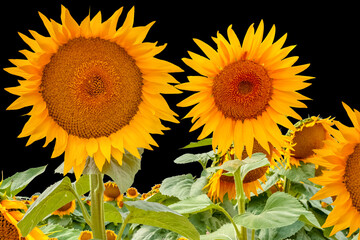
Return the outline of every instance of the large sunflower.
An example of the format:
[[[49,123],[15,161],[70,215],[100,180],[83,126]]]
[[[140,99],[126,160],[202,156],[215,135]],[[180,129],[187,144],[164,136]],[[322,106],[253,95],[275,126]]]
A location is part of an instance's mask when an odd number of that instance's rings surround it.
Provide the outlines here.
[[[225,152],[233,142],[235,146],[235,152],[242,153],[243,146],[246,146],[247,153],[251,156],[255,138],[269,154],[269,144],[280,150],[284,143],[282,135],[277,124],[281,124],[287,128],[294,129],[293,124],[288,120],[287,116],[298,119],[302,118],[290,107],[307,107],[300,101],[309,99],[296,91],[311,85],[304,82],[312,77],[296,75],[308,68],[309,64],[293,66],[299,57],[291,57],[285,58],[295,46],[282,48],[286,38],[286,34],[277,41],[273,43],[275,35],[275,25],[263,41],[264,25],[262,20],[255,32],[253,24],[250,26],[241,45],[238,38],[230,25],[227,30],[229,42],[220,32],[213,39],[217,45],[217,51],[201,40],[193,39],[205,54],[206,58],[189,51],[190,57],[182,60],[202,76],[188,76],[189,82],[176,86],[180,89],[197,92],[178,104],[178,106],[184,107],[196,105],[185,117],[192,117],[194,124],[190,132],[204,125],[199,140],[213,133],[213,148],[218,147],[219,152]]]
[[[325,223],[322,227],[328,227],[333,226],[330,236],[341,230],[350,227],[349,236],[360,228],[360,189],[359,185],[360,179],[359,175],[360,169],[360,113],[356,110],[354,111],[345,104],[343,104],[354,126],[355,127],[348,127],[335,120],[335,124],[341,134],[334,133],[338,142],[328,141],[324,144],[330,144],[332,147],[325,151],[317,151],[318,163],[329,169],[327,171],[323,171],[323,175],[309,180],[317,184],[325,186],[315,194],[311,199],[317,200],[329,197],[336,196],[336,200],[333,202],[334,208],[328,216]]]
[[[38,227],[34,228],[26,237],[22,237],[21,233],[17,226],[18,221],[20,221],[24,215],[22,211],[28,210],[24,202],[13,200],[2,200],[0,203],[0,239],[15,240],[20,240],[18,239],[27,240],[38,240],[49,239]]]
[[[101,12],[91,19],[89,14],[79,25],[71,16],[68,10],[62,6],[61,11],[62,25],[39,14],[50,36],[43,36],[34,31],[29,31],[33,38],[20,34],[21,38],[27,43],[32,50],[20,50],[26,59],[10,59],[16,67],[5,68],[7,72],[25,79],[19,81],[19,86],[5,89],[11,93],[20,96],[7,108],[11,110],[32,106],[32,110],[28,114],[30,118],[24,127],[19,137],[30,136],[27,145],[46,136],[45,146],[56,138],[56,142],[52,157],[56,157],[65,152],[64,175],[73,167],[77,178],[81,175],[88,155],[92,157],[100,171],[106,161],[113,157],[121,164],[125,149],[135,156],[140,157],[137,147],[151,149],[151,145],[158,146],[149,134],[160,134],[168,128],[163,126],[160,119],[177,123],[176,114],[171,110],[161,94],[180,93],[170,83],[178,83],[168,72],[181,72],[180,68],[166,61],[153,57],[164,49],[166,45],[156,47],[157,43],[143,42],[149,30],[154,22],[142,27],[133,27],[134,17],[134,7],[129,11],[122,26],[117,29],[117,23],[123,8],[118,9],[107,21],[102,22]]]

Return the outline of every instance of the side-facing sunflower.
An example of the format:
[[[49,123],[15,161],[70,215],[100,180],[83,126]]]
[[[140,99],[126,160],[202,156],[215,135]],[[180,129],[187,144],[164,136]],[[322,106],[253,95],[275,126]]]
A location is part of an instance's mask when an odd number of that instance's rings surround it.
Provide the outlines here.
[[[71,201],[63,206],[52,213],[52,215],[57,215],[61,217],[66,216],[64,215],[69,215],[75,211],[76,207],[76,201],[74,200],[72,201]]]
[[[162,134],[167,128],[163,126],[160,120],[178,122],[176,115],[169,107],[161,94],[169,94],[181,92],[168,83],[179,83],[168,73],[182,71],[180,68],[168,62],[154,57],[164,49],[167,44],[157,47],[157,43],[143,42],[149,30],[154,22],[142,27],[134,27],[134,7],[129,11],[122,26],[117,28],[118,20],[123,8],[118,9],[107,21],[103,22],[101,12],[97,13],[91,20],[89,14],[79,25],[72,17],[67,9],[61,6],[61,24],[53,20],[50,20],[40,13],[41,18],[50,36],[46,37],[30,30],[31,38],[20,33],[21,38],[28,44],[31,50],[20,50],[26,59],[10,59],[16,67],[5,68],[6,71],[25,80],[19,80],[20,86],[7,88],[8,92],[19,96],[7,109],[12,110],[33,106],[28,114],[30,118],[24,127],[19,137],[30,136],[27,145],[46,137],[45,147],[55,138],[56,141],[52,157],[56,157],[65,152],[64,175],[73,167],[77,178],[81,175],[88,156],[92,157],[100,171],[106,161],[110,162],[111,156],[121,164],[125,149],[140,159],[138,148],[152,149],[150,145],[157,146],[150,134]]]
[[[118,189],[118,185],[114,182],[108,181],[110,182],[105,183],[104,186],[105,187],[104,194],[104,201],[118,201],[121,197],[122,199],[122,195],[119,188]]]
[[[329,170],[323,172],[322,176],[316,177],[309,180],[324,187],[317,192],[311,199],[318,200],[329,197],[336,196],[335,200],[332,204],[334,207],[328,216],[322,228],[334,226],[330,234],[332,235],[339,231],[349,227],[349,233],[348,237],[358,229],[360,228],[360,189],[359,185],[360,179],[360,123],[360,113],[356,110],[353,111],[350,107],[343,103],[345,109],[354,126],[355,127],[347,127],[338,121],[334,121],[341,134],[337,134],[336,138],[338,142],[328,141],[324,144],[330,144],[329,150],[317,152],[318,159],[318,163]]]
[[[305,88],[311,84],[303,82],[313,77],[297,75],[308,68],[309,64],[293,66],[299,57],[286,57],[295,46],[283,47],[287,34],[274,43],[275,31],[275,26],[273,26],[267,36],[263,40],[264,28],[262,20],[255,32],[254,25],[250,26],[241,45],[241,43],[230,25],[227,30],[228,40],[219,33],[213,39],[217,45],[217,50],[200,40],[194,39],[195,43],[199,46],[206,56],[205,57],[189,51],[190,57],[182,60],[202,76],[188,76],[189,82],[176,86],[180,89],[197,92],[178,104],[181,108],[196,105],[185,117],[192,117],[192,122],[195,122],[190,131],[203,127],[198,139],[203,139],[213,132],[213,148],[218,147],[219,152],[225,153],[233,142],[236,152],[241,154],[245,145],[247,152],[250,157],[253,151],[254,138],[270,154],[269,144],[280,150],[284,143],[283,137],[277,123],[289,129],[296,129],[286,116],[289,116],[300,120],[301,118],[291,107],[305,108],[307,106],[298,100],[310,99],[295,91]]]
[[[327,146],[324,141],[335,141],[334,137],[329,133],[336,130],[330,129],[333,124],[333,118],[328,117],[328,118],[323,119],[319,117],[313,116],[308,118],[307,118],[300,121],[295,124],[295,130],[289,130],[287,134],[287,145],[284,152],[287,167],[291,167],[293,165],[297,167],[300,166],[300,162],[311,162],[317,164],[316,152],[320,150],[326,150]]]
[[[235,181],[233,176],[224,175],[225,172],[222,168],[213,174],[209,180],[208,184],[204,188],[208,188],[208,197],[214,201],[219,200],[223,203],[223,198],[227,192],[229,199],[235,199],[236,197]],[[265,166],[253,170],[248,173],[245,177],[243,181],[243,188],[246,196],[249,200],[252,193],[258,196],[257,190],[262,189],[260,181],[264,183],[266,182],[266,173],[270,166]],[[263,147],[255,140],[254,142],[253,151],[258,152],[264,153],[269,160],[272,167],[276,165],[275,161],[275,157],[279,159],[280,153],[271,146],[269,146],[270,150],[270,154],[269,155]],[[219,165],[221,165],[227,161],[234,158],[234,150],[232,147],[230,150],[230,154],[224,154],[220,160]],[[244,149],[242,155],[242,160],[248,157],[246,149]]]
[[[27,210],[26,204],[21,201],[11,200],[2,200],[0,203],[0,239],[13,240],[17,240],[21,239],[26,240],[38,240],[49,239],[39,228],[35,227],[26,237],[22,237],[21,233],[17,226],[18,221],[20,221],[24,215],[23,211]]]

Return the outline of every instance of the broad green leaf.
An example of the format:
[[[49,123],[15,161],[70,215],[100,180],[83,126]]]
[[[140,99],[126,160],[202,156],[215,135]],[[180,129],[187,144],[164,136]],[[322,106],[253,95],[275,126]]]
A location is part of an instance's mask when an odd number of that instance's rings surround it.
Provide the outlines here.
[[[123,221],[122,216],[116,207],[112,205],[109,203],[105,202],[104,205],[105,222],[106,221],[116,223],[122,223]]]
[[[48,224],[44,226],[39,229],[45,234],[52,238],[56,238],[59,240],[78,240],[79,237],[82,230],[65,228],[59,225],[52,224]]]
[[[201,195],[183,200],[168,206],[171,209],[181,214],[192,214],[208,210],[213,208],[217,208],[218,206],[216,205],[210,200],[206,194],[202,194],[204,195]]]
[[[210,159],[215,157],[215,153],[212,151],[210,151],[207,153],[193,154],[187,153],[175,159],[174,162],[178,164],[183,164],[195,162],[205,163]]]
[[[122,162],[122,166],[118,164],[117,160],[116,160],[112,158],[110,162],[111,163],[105,162],[105,163],[103,167],[103,173],[109,176],[115,181],[119,188],[121,193],[124,193],[133,184],[136,173],[140,170],[141,166],[141,159],[139,159],[132,155],[128,152],[126,150],[126,152],[123,156]],[[139,149],[140,154],[144,153],[143,152],[143,149]]]
[[[233,220],[237,223],[251,229],[256,229],[277,228],[286,226],[292,224],[298,220],[304,221],[304,222],[316,227],[321,228],[320,224],[315,217],[311,212],[306,210],[297,199],[288,194],[281,192],[276,192],[268,198],[268,199],[263,210],[260,214],[254,214],[247,212],[241,215],[236,216]]]
[[[289,179],[294,182],[303,182],[312,185],[312,183],[307,179],[315,177],[315,165],[311,163],[306,163],[308,164],[301,163],[301,165],[297,167],[293,167],[290,169],[279,168],[278,173],[285,176]]]
[[[211,146],[212,144],[212,138],[205,138],[205,139],[195,142],[191,142],[191,143],[180,149],[196,148],[198,147]]]
[[[31,168],[22,172],[18,172],[12,176],[5,179],[2,183],[0,187],[0,189],[5,189],[7,190],[6,194],[10,197],[14,196],[16,195],[26,187],[33,179],[44,172],[46,168],[46,166],[41,166],[43,167]]]
[[[290,225],[278,228],[275,228],[261,229],[258,236],[260,238],[258,239],[262,239],[281,240],[286,239],[296,234],[300,229],[304,227],[305,224],[304,223],[300,221],[296,221],[296,222]]]
[[[191,189],[194,183],[193,177],[190,173],[185,175],[180,175],[164,179],[159,190],[163,194],[169,196],[173,196],[178,198],[181,200],[188,198],[190,195]]]
[[[171,232],[168,230],[162,228],[158,228],[151,226],[143,225],[140,229],[136,231],[136,233],[132,236],[131,240],[160,240],[158,239],[165,240],[176,240],[180,237],[177,233]]]
[[[129,223],[142,224],[162,228],[175,232],[191,240],[198,240],[200,235],[195,228],[190,222],[187,218],[167,207],[161,204],[157,203],[142,201],[128,201],[124,203],[127,208],[130,212],[127,218]]]
[[[226,223],[228,224],[225,224],[220,228],[214,232],[210,233],[211,234],[201,235],[200,238],[202,240],[238,240],[235,233],[233,225],[230,223]],[[251,239],[251,231],[248,230],[247,233],[247,238],[250,239]],[[237,225],[238,229],[240,229],[241,225]]]
[[[22,219],[18,224],[18,226],[21,231],[22,235],[26,236],[36,225],[48,215],[69,202],[75,199],[75,197],[73,194],[73,189],[76,189],[77,195],[82,195],[89,191],[89,175],[83,175],[76,183],[72,184],[68,176],[47,188],[30,207],[27,211]]]

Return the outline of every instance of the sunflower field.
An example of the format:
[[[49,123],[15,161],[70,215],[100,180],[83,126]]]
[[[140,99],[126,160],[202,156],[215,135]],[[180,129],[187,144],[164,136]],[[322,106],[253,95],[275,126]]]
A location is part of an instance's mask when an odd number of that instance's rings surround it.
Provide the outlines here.
[[[155,22],[140,26],[135,23],[135,8],[114,10],[109,18],[103,20],[101,11],[77,22],[66,7],[61,5],[60,21],[56,21],[39,12],[39,16],[46,30],[46,35],[30,29],[29,34],[18,33],[28,48],[20,51],[23,58],[9,60],[12,66],[3,68],[14,80],[18,79],[18,84],[4,89],[17,98],[7,107],[7,111],[31,107],[19,137],[27,139],[26,147],[40,140],[45,141],[43,147],[51,148],[51,158],[61,158],[63,163],[54,171],[63,176],[59,181],[48,184],[45,191],[24,197],[21,192],[36,178],[47,171],[47,166],[33,167],[10,176],[4,173],[0,183],[0,240],[89,240],[220,240],[359,239],[360,217],[360,112],[343,102],[343,111],[348,116],[351,126],[345,125],[331,116],[321,117],[317,115],[304,118],[293,108],[307,108],[306,101],[312,99],[298,92],[309,87],[314,77],[305,75],[310,64],[297,64],[299,57],[289,55],[296,45],[286,46],[287,34],[277,37],[275,24],[267,30],[264,20],[251,24],[245,32],[238,31],[233,25],[228,25],[224,34],[219,31],[210,39],[193,38],[193,43],[197,51],[187,51],[181,67],[158,56],[168,45],[144,41]],[[151,151],[155,147],[161,148],[154,135],[166,134],[168,123],[181,124],[184,118],[192,122],[189,131],[198,133],[197,141],[189,141],[179,151],[185,154],[170,160],[176,165],[190,169],[185,173],[166,177],[145,192],[140,192],[134,184],[135,176],[141,168],[144,151]],[[166,97],[173,94],[186,96],[175,106],[186,109],[187,115],[181,116],[171,109]],[[181,82],[174,77],[183,71],[188,81]],[[200,170],[194,174],[195,165]]]

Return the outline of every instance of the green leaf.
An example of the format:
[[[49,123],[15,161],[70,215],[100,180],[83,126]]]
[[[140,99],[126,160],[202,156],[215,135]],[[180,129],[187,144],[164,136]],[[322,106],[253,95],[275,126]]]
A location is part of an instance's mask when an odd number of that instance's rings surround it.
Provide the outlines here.
[[[36,225],[48,215],[69,202],[75,199],[75,195],[73,194],[74,188],[78,195],[82,195],[89,191],[89,175],[83,175],[76,183],[72,184],[68,176],[47,188],[30,207],[22,219],[18,224],[18,226],[21,231],[22,235],[26,236]]]
[[[278,171],[279,174],[285,176],[289,179],[294,182],[303,182],[312,185],[314,185],[307,179],[315,177],[315,165],[311,163],[303,164],[305,163],[301,162],[301,165],[297,167],[293,167],[290,169],[288,169],[280,168]]]
[[[287,226],[282,227],[278,228],[261,229],[258,236],[260,239],[264,239],[281,240],[286,239],[296,234],[299,230],[303,228],[305,224],[304,223],[300,221],[296,221],[296,222]]]
[[[0,189],[5,189],[7,190],[6,195],[7,193],[7,196],[11,197],[16,195],[21,191],[36,177],[44,172],[46,168],[46,165],[41,167],[35,168],[31,168],[25,171],[21,172],[19,172],[10,177],[6,178],[2,183],[0,187]]]
[[[204,195],[201,195],[183,200],[168,206],[171,209],[181,214],[192,214],[208,210],[213,208],[217,208],[218,206],[216,205],[210,200],[206,194],[202,194]]]
[[[180,149],[198,148],[196,147],[211,146],[212,144],[212,138],[205,138],[205,139],[195,142],[191,142],[191,143]]]
[[[247,212],[241,215],[236,216],[233,220],[237,223],[251,229],[256,229],[277,228],[287,226],[299,220],[316,227],[321,228],[321,227],[314,215],[309,211],[305,210],[304,208],[298,200],[290,195],[282,192],[277,192],[269,197],[262,212],[258,215]]]
[[[144,225],[137,231],[136,232],[131,239],[132,240],[160,240],[158,239],[165,240],[175,240],[179,238],[179,236],[178,234],[173,232],[169,232],[168,230],[151,226]]]
[[[187,153],[175,159],[174,162],[178,164],[183,164],[195,162],[205,163],[210,159],[211,159],[215,157],[215,153],[212,151],[210,151],[207,153],[193,154]]]
[[[236,234],[234,230],[234,228],[232,224],[228,223],[229,224],[225,224],[220,228],[216,231],[212,233],[204,235],[201,235],[200,238],[202,240],[236,240]],[[240,226],[237,227],[240,229]],[[249,239],[251,239],[250,237]]]
[[[124,203],[124,204],[130,212],[127,218],[129,223],[142,224],[162,228],[175,232],[189,239],[193,239],[195,240],[200,239],[199,234],[195,228],[190,222],[187,218],[167,207],[161,204],[152,202],[140,201],[128,201]]]
[[[169,196],[173,196],[178,198],[181,200],[185,199],[190,197],[190,193],[193,185],[194,183],[193,177],[190,173],[185,175],[180,175],[164,179],[159,190],[163,194]]]
[[[48,224],[44,226],[39,229],[45,234],[52,238],[56,238],[59,240],[78,240],[81,231],[77,229],[69,229],[59,225],[49,224]]]
[[[106,221],[116,223],[122,223],[123,221],[122,215],[120,213],[117,208],[109,203],[105,202],[104,205],[105,222]]]

